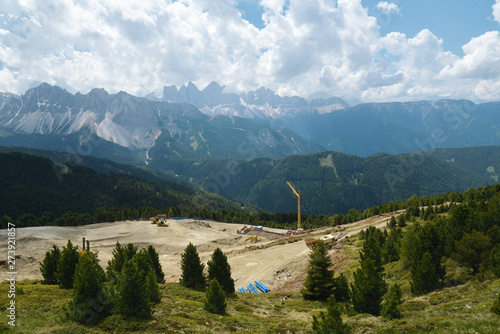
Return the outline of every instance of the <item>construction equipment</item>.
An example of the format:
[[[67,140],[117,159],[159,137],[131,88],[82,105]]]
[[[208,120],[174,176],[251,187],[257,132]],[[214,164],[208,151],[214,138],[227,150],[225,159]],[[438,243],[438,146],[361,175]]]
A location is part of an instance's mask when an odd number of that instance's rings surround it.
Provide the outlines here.
[[[317,238],[309,238],[305,239],[306,244],[311,250],[315,249],[317,244],[320,240],[324,242],[325,246],[328,248],[332,248],[335,243],[337,239],[333,235],[329,234],[328,235]]]
[[[169,224],[166,219],[167,218],[162,217],[156,222],[158,223],[156,223],[158,227],[168,227],[169,225]]]
[[[99,251],[97,250],[91,250],[90,247],[90,242],[83,237],[83,244],[82,248],[79,252],[79,255],[82,256],[87,253],[89,252],[93,254],[94,258],[98,259],[98,255]]]
[[[166,214],[160,214],[158,215],[150,218],[151,224],[158,224],[158,221],[163,218],[164,219],[168,218]]]
[[[254,240],[254,243],[257,243],[258,239],[257,240],[257,236],[252,236],[254,237],[250,237],[244,240],[243,243],[248,242],[246,241]]]
[[[298,199],[298,225],[297,230],[301,230],[301,221],[300,204],[300,189],[299,192],[296,191],[290,182],[287,181],[287,183],[293,191],[297,197]]]

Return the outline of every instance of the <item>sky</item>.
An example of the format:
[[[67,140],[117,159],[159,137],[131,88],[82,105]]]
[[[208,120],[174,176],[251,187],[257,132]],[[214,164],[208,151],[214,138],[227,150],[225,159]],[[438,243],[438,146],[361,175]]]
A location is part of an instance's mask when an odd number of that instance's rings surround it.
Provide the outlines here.
[[[160,97],[164,86],[174,85],[178,87],[191,81],[203,90],[212,80],[226,86],[225,92],[243,92],[264,86],[283,96],[298,95],[304,97],[321,91],[324,95],[358,99],[365,102],[432,100],[451,98],[483,102],[500,100],[500,0],[336,0],[34,0],[2,0],[0,4],[0,91],[20,94],[42,82],[60,86],[73,93],[86,93],[93,88],[103,88],[110,93],[124,91],[141,97],[152,92]]]

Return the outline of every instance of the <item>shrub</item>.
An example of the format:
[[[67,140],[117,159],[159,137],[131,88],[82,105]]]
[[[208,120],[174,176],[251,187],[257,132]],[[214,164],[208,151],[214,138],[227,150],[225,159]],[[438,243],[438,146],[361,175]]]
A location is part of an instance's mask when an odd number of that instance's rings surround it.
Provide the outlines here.
[[[40,264],[40,270],[42,275],[44,279],[43,279],[42,283],[47,284],[57,284],[57,269],[58,263],[61,253],[60,249],[54,244],[52,250],[47,252],[44,259]]]
[[[328,300],[327,313],[321,312],[319,318],[313,315],[313,329],[314,333],[321,334],[343,334],[351,332],[351,328],[346,324],[343,324],[341,316],[341,310],[340,306],[336,303],[334,298],[330,297]]]
[[[73,284],[76,266],[79,261],[80,257],[77,247],[72,244],[69,239],[67,246],[63,248],[60,257],[58,261],[56,277],[60,287],[65,289],[69,289],[73,287]]]
[[[206,292],[206,300],[204,306],[205,310],[212,313],[219,314],[224,314],[226,310],[226,306],[227,306],[224,292],[216,279],[213,279],[210,284]]]

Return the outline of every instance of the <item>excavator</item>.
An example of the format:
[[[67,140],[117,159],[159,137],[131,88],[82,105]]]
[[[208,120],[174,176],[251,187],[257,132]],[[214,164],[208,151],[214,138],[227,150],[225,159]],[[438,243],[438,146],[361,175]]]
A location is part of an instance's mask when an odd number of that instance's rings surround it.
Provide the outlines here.
[[[253,240],[254,243],[257,243],[258,239],[257,240],[257,236],[254,236],[247,238],[242,242],[245,243],[248,241]]]

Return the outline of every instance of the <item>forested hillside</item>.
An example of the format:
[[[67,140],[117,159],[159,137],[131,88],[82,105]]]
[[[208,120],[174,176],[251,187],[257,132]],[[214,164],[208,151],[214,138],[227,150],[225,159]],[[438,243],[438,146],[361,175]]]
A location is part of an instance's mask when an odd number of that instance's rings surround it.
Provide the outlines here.
[[[495,171],[499,169],[500,146],[491,146],[482,148],[437,150],[417,152],[395,156],[381,153],[365,158],[334,152],[325,152],[307,155],[295,155],[280,159],[261,158],[248,161],[218,160],[193,164],[186,163],[179,165],[177,172],[193,177],[193,181],[209,191],[216,192],[228,197],[253,204],[269,211],[286,212],[296,211],[297,204],[296,199],[285,181],[291,181],[297,189],[301,191],[303,212],[309,214],[325,214],[346,213],[351,209],[363,209],[397,200],[403,200],[415,194],[419,196],[434,195],[441,193],[462,191],[498,182]]]
[[[113,219],[139,218],[141,213],[149,217],[147,208],[152,209],[174,208],[179,206],[187,208],[214,210],[231,209],[236,211],[241,210],[241,204],[218,195],[205,192],[191,187],[178,184],[165,182],[159,183],[150,183],[133,176],[114,174],[103,175],[89,168],[69,163],[62,165],[56,165],[51,160],[20,153],[0,153],[0,199],[1,207],[0,216],[6,215],[15,219],[19,216],[29,214],[37,216],[44,215],[47,220],[52,220],[70,211],[78,214],[70,218],[67,224],[76,224],[80,218],[83,223],[95,222],[94,217],[89,217],[95,213],[97,221],[107,220],[104,211],[115,213]],[[34,216],[24,216],[25,223],[33,223]]]

